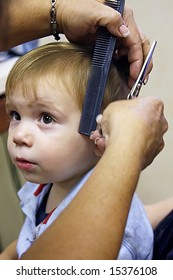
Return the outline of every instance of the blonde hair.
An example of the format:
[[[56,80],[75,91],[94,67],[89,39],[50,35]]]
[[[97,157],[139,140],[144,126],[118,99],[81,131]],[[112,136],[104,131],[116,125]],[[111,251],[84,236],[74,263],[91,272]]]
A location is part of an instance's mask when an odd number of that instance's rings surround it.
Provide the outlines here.
[[[15,89],[22,88],[23,95],[31,94],[31,87],[36,99],[37,97],[37,91],[38,83],[42,82],[43,83],[47,82],[49,85],[54,86],[60,81],[69,89],[69,92],[74,92],[79,109],[82,110],[83,103],[86,89],[91,67],[91,61],[93,53],[91,48],[66,42],[58,42],[54,43],[48,44],[36,48],[20,58],[13,67],[8,77],[6,84],[6,95],[7,101],[9,96],[13,93]],[[112,64],[110,71],[103,102],[103,109],[111,102],[122,98],[121,94],[124,86],[124,82],[120,76],[115,66]],[[69,80],[70,82],[70,88],[69,85]]]

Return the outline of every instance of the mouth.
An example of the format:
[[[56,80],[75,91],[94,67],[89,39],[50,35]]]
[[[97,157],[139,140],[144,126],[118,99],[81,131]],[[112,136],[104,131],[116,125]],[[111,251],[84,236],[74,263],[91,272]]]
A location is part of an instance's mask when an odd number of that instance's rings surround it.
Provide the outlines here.
[[[22,170],[29,170],[33,168],[35,164],[35,163],[28,161],[22,158],[16,158],[16,163],[18,168]]]

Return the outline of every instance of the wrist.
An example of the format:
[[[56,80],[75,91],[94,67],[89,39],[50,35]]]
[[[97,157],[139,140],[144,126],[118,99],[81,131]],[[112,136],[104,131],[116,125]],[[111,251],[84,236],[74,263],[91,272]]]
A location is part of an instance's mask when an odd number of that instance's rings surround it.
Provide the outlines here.
[[[115,155],[115,158],[122,158],[127,159],[129,163],[132,162],[136,169],[141,171],[143,167],[143,163],[145,159],[144,156],[145,147],[145,143],[142,136],[140,134],[138,138],[136,135],[136,131],[134,130],[130,130],[129,132],[127,131],[116,133],[111,132],[109,136],[106,137],[106,151],[108,148],[110,153]]]
[[[60,39],[58,25],[57,20],[58,16],[57,15],[57,11],[56,0],[51,0],[50,18],[50,22],[51,32],[55,39],[58,40]]]
[[[64,33],[63,30],[62,20],[61,17],[63,8],[64,10],[62,3],[64,1],[60,0],[56,0],[55,6],[56,14],[56,20],[57,26],[59,33],[63,34]],[[65,4],[66,6],[66,3]]]

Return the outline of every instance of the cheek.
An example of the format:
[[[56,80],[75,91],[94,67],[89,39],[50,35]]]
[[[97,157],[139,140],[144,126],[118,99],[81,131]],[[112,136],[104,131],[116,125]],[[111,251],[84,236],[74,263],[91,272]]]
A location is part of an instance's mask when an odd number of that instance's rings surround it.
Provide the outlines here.
[[[71,163],[77,164],[77,162],[81,162],[82,159],[86,159],[90,157],[94,152],[93,143],[88,142],[90,141],[89,139],[85,139],[80,135],[69,135],[69,137],[64,138],[63,141],[57,141],[57,142],[53,144],[55,145],[50,147],[50,149],[48,148],[49,151],[46,151],[47,156],[50,158],[50,162],[57,162],[62,165],[64,161]]]
[[[79,135],[79,137],[76,137],[76,142],[75,140],[69,145],[73,151],[71,151],[71,154],[73,154],[74,158],[77,158],[75,159],[80,161],[78,162],[85,162],[92,161],[95,156],[94,149],[94,144],[88,137]]]
[[[86,167],[87,164],[91,164],[96,161],[95,160],[96,156],[94,150],[95,146],[93,142],[87,137],[86,136],[82,136],[76,132],[72,133],[68,130],[68,135],[65,137],[58,137],[52,141],[46,141],[46,143],[39,145],[38,150],[39,148],[39,153],[37,153],[40,162],[44,162],[44,165],[53,169],[58,166],[58,168],[62,170],[64,168],[71,169],[73,169],[75,165],[77,168],[77,166],[81,168],[80,165],[84,165]]]
[[[8,134],[7,143],[7,149],[9,153],[10,154],[11,154],[13,145],[12,136],[11,138],[10,134]]]

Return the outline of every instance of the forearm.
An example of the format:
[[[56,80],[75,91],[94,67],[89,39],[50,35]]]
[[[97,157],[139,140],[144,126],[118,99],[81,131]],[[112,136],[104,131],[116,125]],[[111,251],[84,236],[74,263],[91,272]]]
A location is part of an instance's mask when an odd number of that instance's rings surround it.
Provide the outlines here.
[[[4,19],[6,30],[1,30],[0,43],[0,50],[7,49],[10,47],[38,38],[50,35],[50,14],[51,2],[46,0],[42,1],[38,0],[30,1],[19,0],[13,1],[8,0],[6,2],[4,11],[5,15]],[[6,36],[6,40],[4,41],[2,36],[3,32],[7,33]]]
[[[134,160],[134,153],[130,153],[125,149],[120,151],[118,144],[117,148],[113,147],[108,149],[96,167],[92,175],[79,193],[69,206],[55,222],[33,245],[23,257],[25,259],[116,259],[118,255],[122,240],[127,217],[132,197],[139,177],[141,166],[141,161],[137,156]],[[43,250],[43,243],[46,250]]]
[[[16,249],[16,245],[17,241],[16,240],[14,241],[9,245],[7,247],[0,255],[0,260],[16,260],[18,259]]]
[[[51,0],[29,0],[31,1],[19,0],[14,1],[8,0],[2,5],[3,10],[1,19],[0,20],[0,50],[4,50],[28,41],[51,35],[50,16],[51,4]],[[114,14],[112,14],[112,10],[104,5],[103,6],[104,0],[95,0],[89,1],[77,0],[71,1],[73,0],[57,0],[55,8],[56,10],[56,18],[59,32],[65,34],[70,41],[75,42],[84,42],[86,43],[93,42],[93,36],[92,36],[100,25],[106,26],[110,24],[113,28],[114,32],[120,37],[121,35],[119,28],[123,21],[119,14],[113,10]]]

